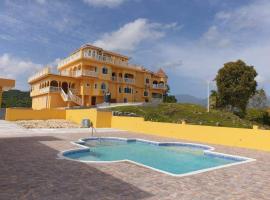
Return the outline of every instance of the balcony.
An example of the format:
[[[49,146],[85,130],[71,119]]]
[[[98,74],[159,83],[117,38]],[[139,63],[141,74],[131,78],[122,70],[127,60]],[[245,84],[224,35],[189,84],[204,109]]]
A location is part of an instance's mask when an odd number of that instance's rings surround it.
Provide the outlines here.
[[[63,70],[60,74],[64,76],[79,77],[83,76],[94,77],[98,77],[98,72],[90,70],[79,70],[70,72],[64,71]]]
[[[80,51],[62,60],[58,63],[58,68],[70,63],[77,60],[81,58],[81,52]]]
[[[166,85],[162,84],[153,84],[152,87],[154,89],[166,89]]]
[[[62,89],[60,87],[56,87],[51,86],[43,88],[42,88],[38,90],[35,90],[31,91],[30,96],[34,96],[48,93],[58,92]]]
[[[133,83],[135,83],[135,79],[129,78],[124,78],[125,83],[135,84]]]
[[[100,55],[94,54],[92,54],[89,50],[85,49],[87,50],[84,50],[82,56],[84,57],[82,58],[87,58],[99,61],[110,64],[114,64],[114,65],[126,67],[131,68],[137,68],[141,69],[141,66],[130,64],[126,61],[117,60],[113,60],[111,57],[107,56]]]

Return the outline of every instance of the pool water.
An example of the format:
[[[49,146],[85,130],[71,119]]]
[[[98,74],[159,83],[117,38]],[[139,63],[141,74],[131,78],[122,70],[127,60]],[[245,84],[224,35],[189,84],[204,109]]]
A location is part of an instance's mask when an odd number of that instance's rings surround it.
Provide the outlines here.
[[[203,151],[207,149],[199,146],[178,145],[171,143],[154,143],[135,140],[129,141],[123,140],[103,139],[96,139],[86,140],[83,145],[90,148],[88,150],[69,153],[64,154],[65,157],[81,161],[115,161],[128,160],[165,172],[178,175],[206,169],[235,163],[243,161],[244,159],[222,156]]]

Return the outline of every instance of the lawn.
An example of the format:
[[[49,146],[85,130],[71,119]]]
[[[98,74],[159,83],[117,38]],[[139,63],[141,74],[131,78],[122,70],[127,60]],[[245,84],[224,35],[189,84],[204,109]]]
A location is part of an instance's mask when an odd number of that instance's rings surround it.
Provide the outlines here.
[[[208,113],[204,107],[197,105],[191,104],[169,103],[164,103],[157,106],[126,106],[110,108],[113,111],[118,111],[123,113],[121,114],[133,113],[144,118],[147,121],[169,122],[172,123],[181,123],[182,120],[184,120],[189,124],[207,125],[216,126],[232,127],[245,128],[252,128],[252,124],[249,120],[242,119],[232,113],[224,111],[212,110]]]

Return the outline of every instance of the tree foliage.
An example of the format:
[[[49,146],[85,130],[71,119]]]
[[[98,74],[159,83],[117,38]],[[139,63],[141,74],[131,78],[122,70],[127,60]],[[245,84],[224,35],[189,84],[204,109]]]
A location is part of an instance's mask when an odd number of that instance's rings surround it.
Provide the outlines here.
[[[31,97],[29,92],[25,92],[18,90],[11,90],[3,92],[2,106],[3,108],[14,107],[31,107],[32,103]]]
[[[248,102],[251,96],[253,96],[255,93],[257,85],[255,78],[257,75],[257,73],[253,66],[248,66],[244,61],[238,60],[239,61],[225,63],[223,67],[219,70],[215,80],[217,85],[218,93],[218,107],[226,108],[232,111],[236,111],[238,113],[242,115],[245,113]]]
[[[166,92],[163,97],[163,102],[166,103],[176,103],[177,101],[176,97],[173,95],[169,95],[170,91],[170,89],[169,85],[167,85],[167,89]]]
[[[264,90],[265,89],[259,89],[261,90],[257,90],[255,93],[249,100],[248,106],[249,108],[264,109],[267,107],[267,96]]]

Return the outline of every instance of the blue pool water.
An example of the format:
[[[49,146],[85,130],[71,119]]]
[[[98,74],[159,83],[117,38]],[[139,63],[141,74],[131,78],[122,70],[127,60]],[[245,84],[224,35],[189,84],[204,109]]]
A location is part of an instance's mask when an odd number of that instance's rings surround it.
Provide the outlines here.
[[[64,156],[68,158],[83,161],[110,161],[129,160],[166,172],[177,175],[220,166],[234,163],[244,161],[244,159],[222,156],[210,153],[205,153],[206,148],[198,146],[199,147],[178,144],[162,143],[158,144],[145,142],[136,140],[128,141],[122,140],[106,139],[96,139],[86,140],[83,145],[90,148],[89,150],[68,152],[64,153]]]

